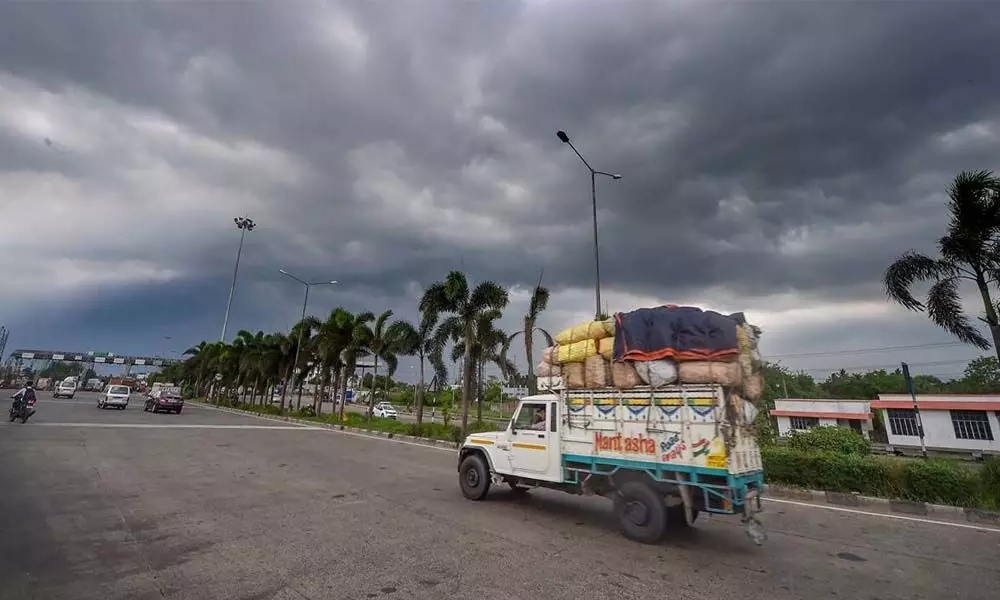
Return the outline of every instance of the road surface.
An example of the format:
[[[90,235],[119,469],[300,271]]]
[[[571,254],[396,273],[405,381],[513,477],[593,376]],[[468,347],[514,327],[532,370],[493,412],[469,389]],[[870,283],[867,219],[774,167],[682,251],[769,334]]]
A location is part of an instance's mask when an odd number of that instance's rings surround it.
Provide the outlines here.
[[[763,519],[771,535],[765,547],[753,547],[735,519],[706,519],[658,546],[644,546],[622,538],[604,500],[539,490],[520,500],[502,488],[480,503],[464,500],[457,487],[456,452],[241,416],[189,404],[182,415],[145,414],[137,402],[125,411],[99,411],[92,393],[67,401],[42,397],[38,415],[26,425],[0,423],[0,599],[93,600],[172,598],[198,600],[273,600],[388,598],[506,600],[630,598],[794,600],[828,598],[858,600],[995,599],[1000,581],[1000,532],[769,503]]]

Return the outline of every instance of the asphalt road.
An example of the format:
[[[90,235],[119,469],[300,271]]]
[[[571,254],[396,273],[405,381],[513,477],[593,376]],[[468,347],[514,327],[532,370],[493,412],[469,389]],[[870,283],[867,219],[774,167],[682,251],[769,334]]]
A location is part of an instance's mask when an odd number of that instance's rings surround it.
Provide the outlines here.
[[[762,518],[771,535],[765,547],[752,546],[736,519],[708,518],[656,547],[639,545],[621,537],[605,501],[540,490],[521,500],[500,489],[480,504],[465,500],[458,491],[455,452],[261,420],[190,405],[179,415],[143,413],[138,402],[125,411],[99,411],[92,395],[82,394],[70,402],[42,398],[37,416],[25,425],[0,423],[0,599],[93,600],[164,598],[211,600],[408,598],[541,599],[657,598],[713,600],[839,598],[854,600],[995,599],[1000,581],[1000,532],[901,520],[771,502]]]

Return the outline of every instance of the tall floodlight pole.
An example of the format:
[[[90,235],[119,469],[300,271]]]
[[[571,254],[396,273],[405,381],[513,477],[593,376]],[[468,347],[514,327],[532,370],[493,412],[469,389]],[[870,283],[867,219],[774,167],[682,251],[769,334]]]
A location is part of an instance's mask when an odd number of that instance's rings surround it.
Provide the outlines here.
[[[246,216],[235,217],[234,221],[241,234],[233,278],[220,339],[220,342],[225,342],[227,327],[236,284],[242,249],[246,232],[251,231],[256,227],[255,221]]]
[[[564,143],[570,146],[589,171],[591,180],[593,224],[593,242],[595,266],[595,297],[596,301],[595,318],[598,318],[601,314],[600,277],[600,263],[598,239],[597,205],[596,196],[596,176],[600,175],[608,177],[614,180],[618,180],[622,179],[622,175],[615,173],[606,172],[594,169],[578,150],[574,146],[565,132],[561,130],[557,132],[557,137]]]
[[[319,285],[334,285],[338,283],[336,280],[332,280],[312,282],[308,282],[290,273],[283,269],[279,269],[280,273],[294,280],[303,285],[305,289],[305,293],[300,322],[305,320],[310,288]],[[298,368],[303,333],[303,329],[300,325],[299,330],[294,364],[294,368]],[[287,387],[287,380],[285,383]]]

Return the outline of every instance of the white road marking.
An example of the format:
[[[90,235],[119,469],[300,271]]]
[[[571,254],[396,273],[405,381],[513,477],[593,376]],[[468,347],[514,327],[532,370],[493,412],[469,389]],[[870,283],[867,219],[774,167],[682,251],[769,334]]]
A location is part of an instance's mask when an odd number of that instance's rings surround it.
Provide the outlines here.
[[[830,505],[808,503],[789,500],[762,497],[763,502],[772,503],[786,504],[809,508],[815,508],[861,515],[885,518],[929,524],[968,529],[987,532],[1000,533],[1000,529],[963,523],[945,521],[893,514],[872,512]]]
[[[170,429],[244,429],[267,430],[288,430],[311,431],[321,430],[323,428],[297,425],[287,426],[243,425],[220,425],[198,424],[153,424],[131,423],[81,423],[59,422],[37,422],[32,424],[33,427],[63,427],[118,428],[140,428],[153,429],[157,428]]]

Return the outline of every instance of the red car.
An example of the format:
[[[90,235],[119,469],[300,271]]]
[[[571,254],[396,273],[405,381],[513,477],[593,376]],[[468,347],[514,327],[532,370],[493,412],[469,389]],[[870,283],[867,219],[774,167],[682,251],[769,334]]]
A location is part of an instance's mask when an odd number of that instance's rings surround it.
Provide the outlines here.
[[[181,413],[183,406],[183,400],[179,392],[174,390],[155,390],[148,394],[144,405],[144,411],[151,411],[155,413],[160,411]]]

